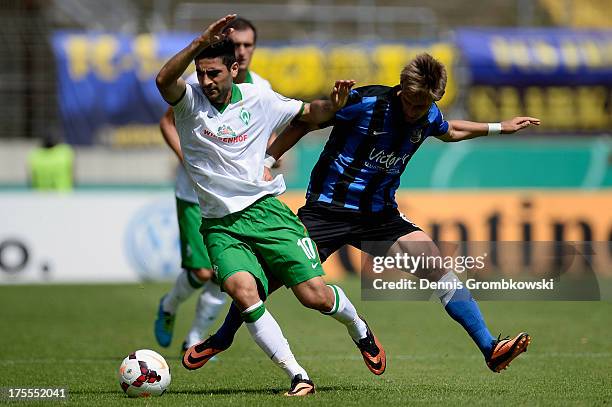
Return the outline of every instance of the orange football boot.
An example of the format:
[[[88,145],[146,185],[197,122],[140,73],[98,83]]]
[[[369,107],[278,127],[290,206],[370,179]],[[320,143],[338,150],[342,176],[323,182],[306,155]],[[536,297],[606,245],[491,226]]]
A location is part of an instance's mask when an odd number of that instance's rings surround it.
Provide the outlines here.
[[[512,339],[508,337],[502,339],[498,338],[494,344],[492,353],[486,363],[491,370],[498,373],[507,368],[511,361],[513,360],[522,353],[527,351],[527,348],[531,341],[530,335],[524,332],[522,332]]]
[[[366,365],[371,372],[376,375],[382,375],[386,368],[386,354],[382,346],[374,334],[373,334],[364,318],[360,316],[360,319],[366,324],[367,330],[366,337],[359,340],[358,342],[354,341],[361,353]]]
[[[214,344],[214,335],[205,340],[190,347],[185,352],[182,359],[182,363],[185,368],[191,370],[195,370],[200,368],[206,364],[212,357],[227,349]]]

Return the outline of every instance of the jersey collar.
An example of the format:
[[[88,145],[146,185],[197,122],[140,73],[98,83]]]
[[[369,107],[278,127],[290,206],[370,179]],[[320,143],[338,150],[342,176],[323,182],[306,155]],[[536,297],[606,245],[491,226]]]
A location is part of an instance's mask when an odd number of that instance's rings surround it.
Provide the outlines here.
[[[394,121],[397,125],[405,127],[422,127],[424,124],[429,122],[429,111],[423,116],[414,122],[410,123],[406,122],[403,115],[401,101],[400,97],[398,93],[401,89],[401,85],[396,85],[395,87],[391,88],[390,92],[391,102],[391,106],[393,114]]]
[[[228,104],[224,104],[220,106],[215,106],[220,113],[223,113],[225,109],[229,106],[229,104],[233,104],[238,102],[242,100],[242,94],[239,88],[236,84],[232,83],[232,94],[230,100]]]
[[[251,74],[250,70],[247,69],[245,79],[245,81],[243,82],[247,83],[254,84],[252,75]]]

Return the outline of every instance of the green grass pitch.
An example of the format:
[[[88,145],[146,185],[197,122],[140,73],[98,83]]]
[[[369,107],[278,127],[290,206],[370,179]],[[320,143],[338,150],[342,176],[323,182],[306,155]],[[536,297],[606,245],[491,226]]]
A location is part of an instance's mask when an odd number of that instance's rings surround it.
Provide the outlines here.
[[[300,400],[282,397],[290,382],[253,343],[245,329],[241,328],[233,347],[199,371],[189,372],[180,365],[179,347],[193,315],[195,296],[180,308],[173,345],[164,350],[155,343],[152,328],[159,297],[169,286],[165,284],[76,286],[30,286],[0,287],[0,387],[39,387],[64,386],[69,388],[70,398],[64,404],[93,406],[126,405],[202,406],[231,405],[239,406],[314,405],[339,406],[440,405],[609,405],[612,401],[612,304],[608,302],[489,302],[480,305],[493,333],[514,334],[524,329],[534,337],[528,353],[522,355],[502,374],[494,374],[487,369],[476,347],[458,324],[451,320],[437,302],[359,302],[359,281],[349,280],[341,283],[387,349],[388,367],[384,376],[375,377],[368,371],[343,327],[334,320],[302,307],[288,290],[281,290],[269,299],[268,308],[279,322],[295,354],[317,385],[317,395]],[[131,351],[144,348],[154,349],[165,356],[172,369],[172,383],[167,393],[159,399],[135,400],[126,398],[118,385],[116,373],[122,359]],[[38,401],[42,405],[55,405],[57,401]]]

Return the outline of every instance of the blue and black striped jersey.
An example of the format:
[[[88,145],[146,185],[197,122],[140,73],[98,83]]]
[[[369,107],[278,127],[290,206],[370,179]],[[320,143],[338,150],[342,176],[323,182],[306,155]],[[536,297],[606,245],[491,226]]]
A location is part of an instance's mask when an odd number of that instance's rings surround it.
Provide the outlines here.
[[[387,209],[396,208],[395,193],[400,183],[400,177],[412,156],[427,137],[443,135],[448,131],[449,125],[435,103],[432,104],[427,115],[413,123],[404,122],[400,99],[398,95],[399,86],[393,87],[374,85],[351,90],[346,106],[337,112],[333,121],[333,130],[312,172],[306,196],[308,202],[316,201],[365,212],[377,212]]]

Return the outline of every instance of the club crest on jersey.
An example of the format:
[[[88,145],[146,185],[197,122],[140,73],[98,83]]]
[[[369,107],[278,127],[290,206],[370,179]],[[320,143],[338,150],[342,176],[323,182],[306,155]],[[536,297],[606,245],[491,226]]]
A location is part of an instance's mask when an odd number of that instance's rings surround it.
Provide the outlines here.
[[[245,125],[248,125],[250,120],[251,115],[250,114],[246,109],[242,108],[239,114],[239,116],[242,121]]]
[[[224,124],[218,128],[217,135],[217,137],[222,138],[231,138],[236,136],[236,134],[234,130],[229,126]]]
[[[423,128],[418,128],[414,130],[410,138],[410,141],[413,143],[417,143],[420,141],[421,141],[422,136]]]

